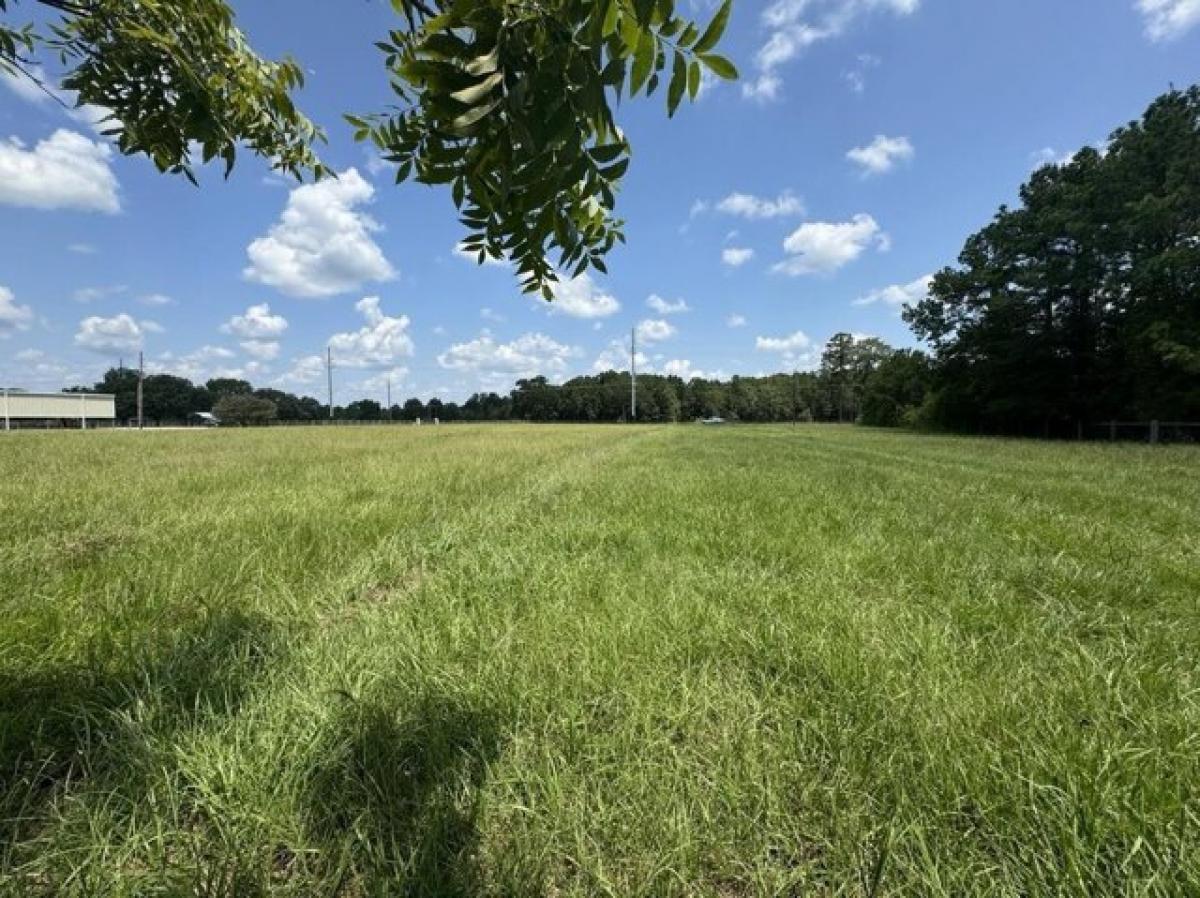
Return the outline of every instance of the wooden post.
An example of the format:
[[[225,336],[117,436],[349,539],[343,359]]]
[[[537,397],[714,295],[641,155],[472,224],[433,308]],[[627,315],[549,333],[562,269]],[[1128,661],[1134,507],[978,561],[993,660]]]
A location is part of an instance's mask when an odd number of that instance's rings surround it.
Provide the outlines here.
[[[1109,432],[1110,442],[1115,442],[1117,438],[1117,422],[1113,421],[1109,421]]]
[[[1150,422],[1150,444],[1158,444],[1160,440],[1160,423],[1157,419]]]

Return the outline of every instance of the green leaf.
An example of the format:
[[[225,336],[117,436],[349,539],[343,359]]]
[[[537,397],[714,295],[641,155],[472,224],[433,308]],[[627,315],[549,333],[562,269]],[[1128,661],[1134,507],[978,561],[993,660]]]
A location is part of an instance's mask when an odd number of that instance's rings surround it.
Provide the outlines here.
[[[654,37],[648,32],[643,32],[635,55],[632,69],[630,87],[630,95],[635,96],[647,82],[652,70],[655,60],[657,47]]]
[[[715,74],[726,80],[735,80],[739,77],[738,72],[734,64],[724,57],[719,54],[702,54],[699,59]]]
[[[497,71],[474,86],[453,92],[449,95],[454,99],[466,105],[472,106],[492,92],[493,89],[503,81],[503,72]]]
[[[732,7],[732,0],[725,0],[703,35],[693,48],[694,52],[698,54],[707,53],[717,46],[729,23]]]
[[[702,83],[702,70],[700,64],[693,59],[688,66],[688,92],[691,100],[695,100],[699,93]]]
[[[678,108],[687,87],[688,75],[687,64],[681,52],[676,51],[674,55],[673,69],[668,91],[668,116],[672,118]]]

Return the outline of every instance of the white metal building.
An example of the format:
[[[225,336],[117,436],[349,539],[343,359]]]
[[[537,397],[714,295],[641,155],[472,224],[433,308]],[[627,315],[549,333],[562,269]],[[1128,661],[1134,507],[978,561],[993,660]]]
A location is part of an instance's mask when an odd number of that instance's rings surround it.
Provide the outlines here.
[[[79,426],[85,429],[91,424],[103,422],[108,425],[115,421],[115,396],[108,394],[78,393],[38,393],[3,390],[0,394],[0,414],[3,418],[5,430],[20,427],[35,426],[39,423],[49,426],[55,425]]]

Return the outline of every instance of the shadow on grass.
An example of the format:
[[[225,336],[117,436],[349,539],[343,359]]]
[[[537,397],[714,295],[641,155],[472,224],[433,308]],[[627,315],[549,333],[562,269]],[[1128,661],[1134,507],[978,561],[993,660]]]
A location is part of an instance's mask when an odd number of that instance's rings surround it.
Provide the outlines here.
[[[483,873],[480,865],[477,822],[479,803],[489,764],[499,756],[503,742],[498,716],[490,710],[471,707],[456,698],[427,694],[398,712],[386,702],[349,702],[320,748],[308,795],[311,836],[340,882],[339,893],[463,898],[480,893]]]
[[[79,785],[93,785],[135,803],[162,769],[151,742],[169,743],[202,720],[235,713],[268,658],[280,644],[269,621],[249,614],[204,611],[172,632],[152,634],[159,642],[141,654],[136,647],[75,667],[28,671],[0,671],[0,871],[12,862],[20,843],[35,836],[49,819],[56,800]]]

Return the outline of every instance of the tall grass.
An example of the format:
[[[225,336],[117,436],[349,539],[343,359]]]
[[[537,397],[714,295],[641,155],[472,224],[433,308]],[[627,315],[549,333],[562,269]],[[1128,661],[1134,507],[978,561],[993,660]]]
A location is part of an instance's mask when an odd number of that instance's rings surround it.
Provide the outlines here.
[[[510,426],[266,432],[18,434],[0,442],[0,892],[14,895],[305,896],[1200,895],[1200,454],[1190,449],[1060,445],[910,436],[832,427],[728,429]]]

